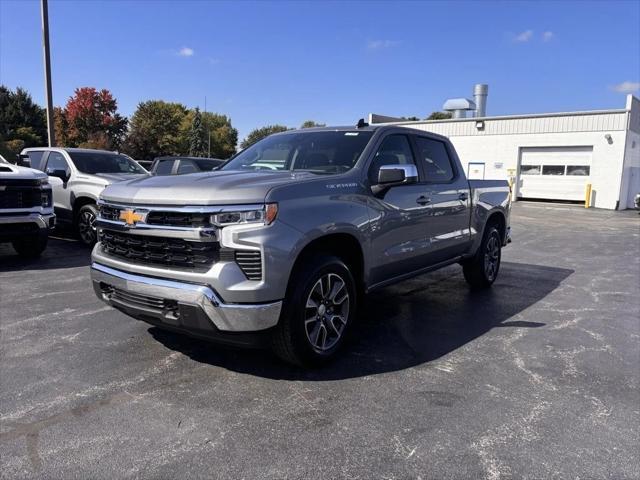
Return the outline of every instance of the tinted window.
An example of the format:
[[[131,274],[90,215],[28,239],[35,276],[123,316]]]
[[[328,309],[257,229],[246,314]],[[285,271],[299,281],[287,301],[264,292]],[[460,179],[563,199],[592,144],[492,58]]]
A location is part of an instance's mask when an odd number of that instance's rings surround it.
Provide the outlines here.
[[[541,172],[541,166],[539,165],[521,165],[521,174],[524,175],[539,175]]]
[[[327,131],[301,132],[270,136],[256,143],[240,153],[224,166],[222,170],[286,171],[307,171],[319,174],[333,174],[346,172],[354,166],[371,137],[372,131]]]
[[[199,170],[195,164],[195,163],[190,160],[180,160],[178,169],[177,174],[185,174],[192,173],[200,171]]]
[[[31,168],[34,168],[40,170],[44,170],[44,165],[42,165],[42,159],[44,152],[42,151],[31,151],[27,153],[27,154],[30,160],[31,166]]]
[[[430,182],[447,182],[452,180],[454,176],[453,168],[445,144],[441,141],[429,139],[424,137],[416,137],[416,143],[418,151],[418,161],[421,163],[426,175],[426,180]]]
[[[46,173],[52,173],[56,170],[62,170],[69,173],[69,168],[68,164],[66,160],[62,154],[58,152],[50,152],[48,156],[46,168]]]
[[[174,162],[172,158],[171,160],[159,160],[154,169],[153,173],[156,175],[171,175]]]
[[[147,172],[134,161],[124,155],[106,152],[97,152],[88,151],[84,152],[69,152],[70,155],[77,169],[82,172],[87,174],[106,173],[130,173],[143,174]]]
[[[377,183],[378,174],[380,167],[386,165],[413,164],[415,163],[407,135],[395,134],[386,137],[380,146],[372,162],[369,172],[369,179],[371,183]]]
[[[590,174],[590,166],[584,165],[577,166],[573,165],[568,165],[566,171],[566,175],[577,176],[589,176]]]
[[[545,175],[550,175],[559,176],[564,175],[564,171],[565,167],[564,165],[544,165],[542,170],[542,174]]]

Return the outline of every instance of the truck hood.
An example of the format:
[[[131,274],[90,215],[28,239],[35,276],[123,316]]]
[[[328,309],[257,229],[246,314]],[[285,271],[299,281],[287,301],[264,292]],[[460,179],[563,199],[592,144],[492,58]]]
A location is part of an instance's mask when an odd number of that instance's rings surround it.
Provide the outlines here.
[[[0,178],[5,179],[18,179],[23,180],[27,179],[32,180],[38,179],[47,178],[46,174],[38,170],[30,168],[18,166],[10,163],[0,162]]]
[[[106,173],[86,174],[82,173],[78,175],[78,179],[79,178],[87,177],[86,178],[96,177],[102,180],[106,181],[105,184],[109,184],[137,178],[142,178],[145,174],[119,173]]]
[[[317,177],[313,174],[308,172],[267,172],[216,171],[204,173],[198,173],[174,176],[150,176],[109,185],[101,194],[102,200],[127,204],[178,205],[214,205],[263,203],[269,190],[277,186],[297,181]]]

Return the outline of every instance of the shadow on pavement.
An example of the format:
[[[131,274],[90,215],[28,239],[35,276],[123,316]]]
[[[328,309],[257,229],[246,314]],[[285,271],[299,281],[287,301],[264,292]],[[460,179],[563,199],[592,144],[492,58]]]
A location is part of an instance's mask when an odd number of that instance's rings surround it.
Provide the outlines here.
[[[67,230],[57,228],[55,232],[50,235],[46,249],[39,258],[33,259],[25,259],[17,255],[17,254],[10,243],[4,243],[0,244],[0,272],[36,270],[64,269],[69,268],[81,267],[90,265],[91,249],[85,246],[74,237],[73,233]]]
[[[433,361],[459,348],[483,335],[493,328],[544,328],[545,323],[512,318],[554,291],[562,281],[572,274],[573,270],[526,264],[502,262],[499,280],[488,291],[474,292],[468,288],[458,267],[451,267],[368,295],[365,300],[360,321],[354,330],[351,342],[336,361],[322,368],[306,371],[283,363],[265,351],[231,349],[150,327],[149,332],[168,348],[179,351],[197,361],[239,372],[269,378],[319,381],[351,378],[405,369]]]

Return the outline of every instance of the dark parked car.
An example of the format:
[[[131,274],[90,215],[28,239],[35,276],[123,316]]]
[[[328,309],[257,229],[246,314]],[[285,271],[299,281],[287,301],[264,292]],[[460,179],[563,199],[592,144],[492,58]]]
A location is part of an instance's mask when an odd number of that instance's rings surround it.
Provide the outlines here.
[[[150,170],[153,175],[178,175],[192,173],[211,171],[216,169],[225,162],[224,160],[212,158],[191,157],[173,156],[168,156],[164,157],[158,157],[154,159]]]

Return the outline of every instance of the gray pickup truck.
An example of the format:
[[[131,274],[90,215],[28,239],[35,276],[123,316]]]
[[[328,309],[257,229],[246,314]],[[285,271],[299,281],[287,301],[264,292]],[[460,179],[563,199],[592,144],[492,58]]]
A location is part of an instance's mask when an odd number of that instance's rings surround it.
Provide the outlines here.
[[[98,241],[92,253],[91,275],[97,297],[128,315],[160,327],[199,337],[242,345],[270,344],[281,358],[298,365],[313,366],[335,357],[353,324],[365,294],[398,281],[454,263],[461,263],[466,280],[474,288],[488,287],[495,281],[500,266],[501,248],[509,242],[510,190],[507,181],[468,181],[453,146],[447,138],[413,129],[359,123],[359,127],[305,129],[272,135],[236,155],[217,171],[177,176],[155,176],[112,184],[103,191],[99,199]]]

